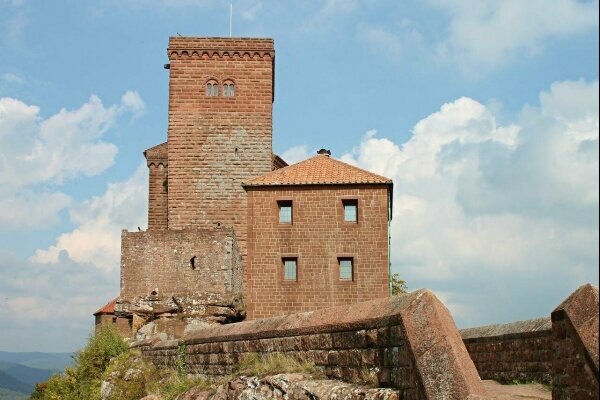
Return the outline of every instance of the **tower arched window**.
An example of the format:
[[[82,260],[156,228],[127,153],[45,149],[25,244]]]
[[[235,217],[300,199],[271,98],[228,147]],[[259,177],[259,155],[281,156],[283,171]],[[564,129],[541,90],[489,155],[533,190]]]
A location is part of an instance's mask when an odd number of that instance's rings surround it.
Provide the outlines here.
[[[228,97],[234,97],[235,95],[235,86],[234,82],[230,80],[226,80],[223,84],[223,96]]]
[[[210,97],[214,97],[218,96],[218,84],[216,80],[209,80],[206,84],[206,96]]]

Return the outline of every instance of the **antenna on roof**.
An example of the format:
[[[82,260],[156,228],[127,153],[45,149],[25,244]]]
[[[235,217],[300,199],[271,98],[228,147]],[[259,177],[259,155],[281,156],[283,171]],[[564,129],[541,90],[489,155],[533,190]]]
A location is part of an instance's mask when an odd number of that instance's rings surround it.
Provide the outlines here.
[[[229,27],[229,36],[231,39],[232,35],[232,21],[233,5],[234,4],[230,3],[230,10]]]

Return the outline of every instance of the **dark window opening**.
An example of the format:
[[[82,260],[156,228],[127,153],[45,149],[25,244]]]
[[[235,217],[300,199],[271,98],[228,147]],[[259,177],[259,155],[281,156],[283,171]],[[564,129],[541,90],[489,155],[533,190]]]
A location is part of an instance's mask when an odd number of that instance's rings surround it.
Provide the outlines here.
[[[353,281],[353,276],[354,278],[353,271],[353,258],[348,257],[338,259],[339,269],[339,279],[342,281]]]
[[[356,200],[343,200],[344,220],[346,222],[355,222],[355,224],[358,220],[358,201]]]
[[[283,267],[283,280],[288,281],[297,281],[297,257],[291,257],[282,259]]]
[[[196,266],[196,258],[198,258],[194,255],[190,260],[190,265],[193,270],[195,270]]]
[[[292,201],[278,201],[279,217],[279,223],[282,224],[292,224],[293,210],[292,205]]]

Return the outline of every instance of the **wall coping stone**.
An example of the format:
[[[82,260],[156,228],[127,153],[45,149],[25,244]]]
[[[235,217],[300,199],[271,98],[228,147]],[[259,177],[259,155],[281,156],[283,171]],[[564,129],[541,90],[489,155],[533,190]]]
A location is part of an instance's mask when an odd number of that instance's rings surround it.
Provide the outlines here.
[[[570,321],[586,350],[586,357],[591,367],[595,369],[594,373],[597,380],[598,379],[599,365],[599,292],[598,287],[591,285],[589,283],[581,286],[559,305],[551,314],[552,321],[558,321],[566,318]]]
[[[517,338],[523,334],[537,333],[546,334],[551,334],[552,325],[550,317],[541,317],[541,318],[519,321],[503,324],[496,324],[470,328],[460,330],[461,337],[465,340],[472,340],[482,338],[496,338],[501,337],[507,339]]]

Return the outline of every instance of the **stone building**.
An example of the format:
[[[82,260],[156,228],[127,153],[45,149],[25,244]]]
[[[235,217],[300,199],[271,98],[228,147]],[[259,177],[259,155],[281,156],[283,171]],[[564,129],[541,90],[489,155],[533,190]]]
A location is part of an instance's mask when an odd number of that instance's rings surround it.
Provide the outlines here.
[[[336,160],[325,149],[314,157],[291,166],[272,152],[272,109],[274,98],[274,44],[272,39],[171,37],[168,46],[169,100],[167,141],[144,151],[149,171],[149,203],[147,232],[122,232],[121,292],[115,306],[115,316],[130,319],[134,331],[151,320],[168,319],[184,327],[192,323],[224,322],[267,317],[385,297],[389,294],[389,221],[391,217],[392,181],[386,178]]]

